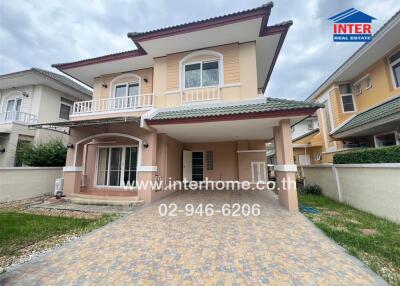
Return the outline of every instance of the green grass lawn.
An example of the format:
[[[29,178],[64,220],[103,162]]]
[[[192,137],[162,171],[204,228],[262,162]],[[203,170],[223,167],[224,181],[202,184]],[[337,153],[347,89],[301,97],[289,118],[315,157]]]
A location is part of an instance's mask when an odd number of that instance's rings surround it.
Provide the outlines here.
[[[105,216],[95,219],[87,219],[51,216],[13,212],[0,212],[0,257],[9,256],[19,256],[22,249],[53,237],[68,234],[74,234],[78,235],[87,232],[103,225],[110,221],[113,217],[109,216]]]
[[[319,210],[321,214],[305,214],[308,218],[326,234],[346,249],[353,255],[357,257],[392,285],[400,285],[400,225],[353,208],[344,204],[336,202],[323,196],[307,195],[300,195],[299,198],[300,203],[307,206],[311,206]]]

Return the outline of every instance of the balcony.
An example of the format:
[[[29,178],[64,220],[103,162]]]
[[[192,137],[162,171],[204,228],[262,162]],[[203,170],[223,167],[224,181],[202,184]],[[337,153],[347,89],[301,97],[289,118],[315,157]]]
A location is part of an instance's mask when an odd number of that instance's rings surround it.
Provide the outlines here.
[[[0,113],[0,124],[11,123],[17,123],[27,125],[32,124],[36,124],[38,121],[37,116],[32,114],[27,113],[18,111],[5,111],[7,112]]]
[[[74,103],[71,116],[75,116],[90,115],[111,113],[118,112],[123,112],[138,111],[150,109],[153,105],[154,101],[154,94],[142,94],[140,95],[129,96],[123,97],[111,98],[77,102]]]
[[[222,89],[218,86],[216,87],[210,87],[196,88],[186,89],[182,91],[181,96],[182,103],[204,102],[207,101],[221,100],[221,94],[220,89]]]

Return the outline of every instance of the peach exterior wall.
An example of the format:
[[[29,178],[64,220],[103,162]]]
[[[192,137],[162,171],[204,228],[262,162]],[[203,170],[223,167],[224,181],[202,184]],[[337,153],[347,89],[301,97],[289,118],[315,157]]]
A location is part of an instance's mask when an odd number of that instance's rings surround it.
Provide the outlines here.
[[[369,89],[365,89],[364,81],[362,84],[362,92],[359,96],[355,95],[353,97],[355,101],[356,108],[356,112],[350,113],[343,113],[341,103],[341,99],[338,88],[338,83],[333,84],[317,96],[314,101],[318,100],[318,98],[330,90],[329,96],[332,109],[332,115],[334,123],[333,129],[348,119],[356,114],[360,113],[392,97],[400,94],[400,88],[396,88],[393,83],[391,71],[388,62],[387,57],[400,48],[399,46],[390,52],[351,80],[352,85],[353,84],[368,74],[370,75],[372,82],[372,87]],[[327,146],[324,141],[323,152],[329,147],[336,146],[337,150],[342,148],[341,141],[337,141],[329,135],[326,129],[322,127],[321,111],[318,111],[318,121],[322,136],[327,136]],[[331,163],[333,160],[333,153],[328,153],[322,155],[322,163]]]

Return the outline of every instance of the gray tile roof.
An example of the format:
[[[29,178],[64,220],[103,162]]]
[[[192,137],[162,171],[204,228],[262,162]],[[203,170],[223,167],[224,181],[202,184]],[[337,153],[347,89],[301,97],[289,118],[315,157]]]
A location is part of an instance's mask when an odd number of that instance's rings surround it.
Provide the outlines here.
[[[268,97],[266,100],[259,100],[252,103],[241,104],[227,103],[208,107],[204,106],[200,107],[182,107],[163,111],[162,109],[148,120],[182,119],[189,118],[194,118],[214,116],[245,114],[267,112],[286,111],[306,109],[316,109],[324,106],[320,104],[301,101],[288,100]]]
[[[31,70],[39,73],[49,78],[67,86],[89,96],[92,96],[92,91],[91,91],[83,86],[66,77],[62,75],[45,70],[37,68],[32,68]]]
[[[400,114],[400,96],[395,98],[380,105],[368,110],[358,114],[337,130],[333,133],[336,134],[367,124],[384,118],[396,114]]]

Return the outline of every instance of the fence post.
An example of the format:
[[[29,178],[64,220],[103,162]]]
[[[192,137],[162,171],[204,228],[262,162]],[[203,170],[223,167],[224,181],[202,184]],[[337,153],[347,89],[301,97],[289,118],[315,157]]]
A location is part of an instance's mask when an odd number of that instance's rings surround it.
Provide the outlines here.
[[[342,202],[342,197],[340,183],[338,172],[336,167],[333,163],[332,166],[332,172],[335,182],[336,189],[338,197],[338,201],[341,202]]]

